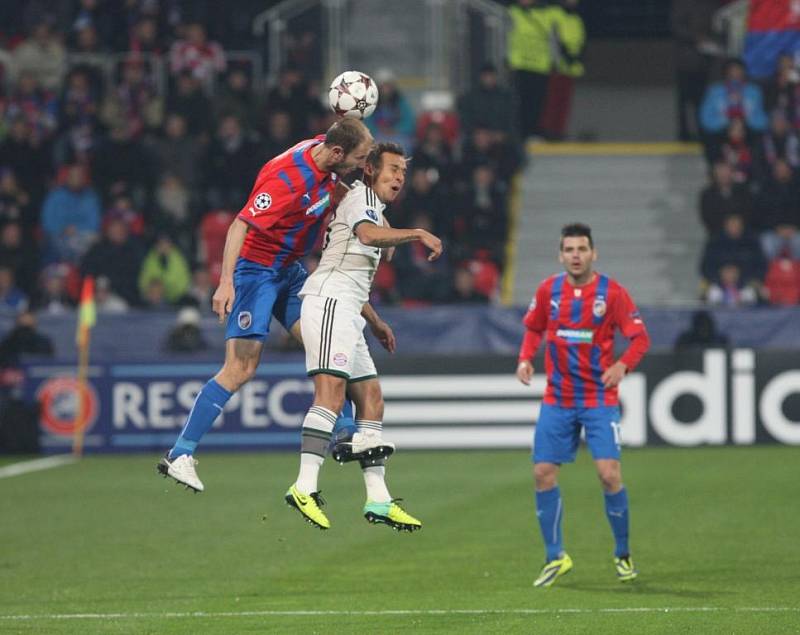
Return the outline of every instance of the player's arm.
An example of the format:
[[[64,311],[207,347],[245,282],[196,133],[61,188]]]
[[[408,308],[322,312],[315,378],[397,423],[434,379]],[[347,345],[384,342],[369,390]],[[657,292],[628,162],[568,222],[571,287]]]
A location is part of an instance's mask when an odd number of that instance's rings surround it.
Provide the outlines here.
[[[649,348],[650,340],[646,328],[638,310],[627,292],[624,288],[620,288],[620,293],[615,302],[613,315],[615,324],[629,341],[629,345],[617,361],[604,371],[601,380],[606,388],[612,388],[617,386],[628,372],[635,368]]]
[[[525,385],[530,385],[534,371],[533,358],[542,340],[547,327],[547,310],[549,306],[548,295],[543,284],[537,290],[536,295],[523,319],[525,330],[518,357],[518,364],[516,374],[517,378]]]
[[[394,353],[396,349],[396,339],[392,329],[386,322],[381,319],[370,303],[365,303],[362,308],[361,314],[370,326],[372,332],[384,348],[391,353]]]
[[[443,248],[441,240],[426,230],[420,229],[396,229],[389,227],[381,227],[374,223],[365,220],[357,224],[354,228],[354,232],[358,238],[364,245],[372,247],[387,248],[414,241],[421,241],[431,252],[428,257],[429,262],[435,260],[441,256]]]
[[[233,283],[233,271],[249,228],[246,223],[237,217],[232,221],[227,233],[223,253],[220,281],[212,299],[212,309],[219,317],[220,322],[223,322],[233,305],[235,295]]]

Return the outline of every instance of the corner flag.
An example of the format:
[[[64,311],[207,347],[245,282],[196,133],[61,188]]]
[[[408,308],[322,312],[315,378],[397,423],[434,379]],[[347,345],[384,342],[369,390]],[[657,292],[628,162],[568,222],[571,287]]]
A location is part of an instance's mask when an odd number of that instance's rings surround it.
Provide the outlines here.
[[[76,333],[76,342],[79,348],[87,347],[89,342],[89,332],[96,322],[96,309],[94,297],[94,277],[88,276],[83,279],[80,299],[78,321]]]
[[[78,392],[76,399],[77,404],[73,428],[73,454],[78,457],[83,453],[83,434],[86,424],[83,404],[84,400],[83,396],[86,389],[89,359],[90,330],[96,324],[96,309],[94,297],[94,277],[88,276],[83,279],[78,315],[78,320],[76,332],[76,341],[78,348],[78,368],[77,372]]]

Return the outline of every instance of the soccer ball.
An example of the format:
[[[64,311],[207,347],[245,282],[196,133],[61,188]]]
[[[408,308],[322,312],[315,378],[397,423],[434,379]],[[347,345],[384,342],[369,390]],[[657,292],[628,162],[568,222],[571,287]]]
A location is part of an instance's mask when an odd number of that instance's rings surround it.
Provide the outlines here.
[[[328,97],[331,109],[339,116],[364,119],[372,114],[377,106],[379,95],[376,83],[369,75],[356,71],[345,71],[335,78],[331,84]]]

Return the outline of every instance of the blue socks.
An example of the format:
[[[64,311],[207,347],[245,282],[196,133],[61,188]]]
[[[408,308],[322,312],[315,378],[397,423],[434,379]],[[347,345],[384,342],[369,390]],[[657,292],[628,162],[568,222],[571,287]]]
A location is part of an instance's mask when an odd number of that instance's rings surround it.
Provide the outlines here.
[[[626,489],[623,487],[620,491],[615,494],[605,494],[605,504],[606,514],[613,533],[616,545],[615,548],[615,557],[621,557],[629,554],[629,524],[628,501]]]
[[[170,450],[169,457],[174,458],[181,455],[187,454],[191,455],[202,437],[211,427],[232,395],[212,378],[205,385],[198,394],[193,407],[188,417],[185,425],[173,448]]]
[[[563,513],[562,501],[559,487],[557,486],[549,490],[536,492],[536,506],[539,523],[546,550],[546,561],[557,559],[563,551],[561,524],[561,520]]]

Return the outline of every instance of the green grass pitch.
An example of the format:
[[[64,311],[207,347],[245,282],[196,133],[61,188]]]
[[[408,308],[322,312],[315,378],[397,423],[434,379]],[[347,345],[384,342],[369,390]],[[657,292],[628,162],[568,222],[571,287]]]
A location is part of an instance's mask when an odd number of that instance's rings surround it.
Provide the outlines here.
[[[407,509],[425,522],[416,534],[398,534],[387,527],[370,525],[362,518],[363,483],[357,466],[325,464],[320,481],[333,529],[321,533],[283,503],[283,494],[296,475],[296,454],[200,454],[198,470],[207,490],[196,496],[155,475],[155,455],[88,457],[79,463],[0,480],[0,633],[655,633],[800,633],[798,449],[786,447],[738,448],[628,450],[622,465],[631,500],[632,549],[641,577],[625,586],[614,578],[611,539],[599,486],[586,453],[561,472],[565,544],[575,563],[574,571],[546,590],[531,587],[544,559],[533,506],[529,457],[524,451],[468,452],[398,452],[388,463],[388,482],[394,495],[404,497]]]

